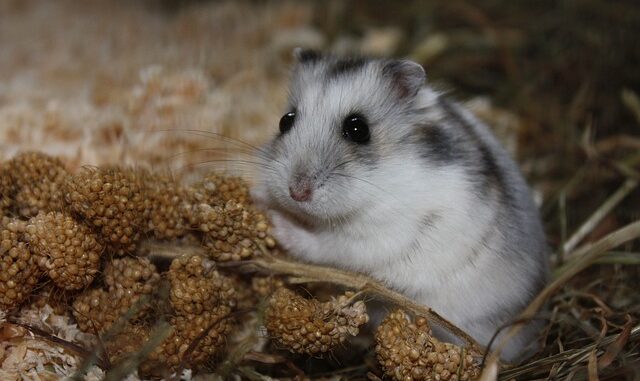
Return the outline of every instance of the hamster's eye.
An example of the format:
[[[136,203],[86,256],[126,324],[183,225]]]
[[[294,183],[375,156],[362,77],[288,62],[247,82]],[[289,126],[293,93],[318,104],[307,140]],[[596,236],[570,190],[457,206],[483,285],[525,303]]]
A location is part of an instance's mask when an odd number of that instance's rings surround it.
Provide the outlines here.
[[[295,120],[296,112],[295,110],[290,112],[289,112],[282,116],[279,123],[279,129],[281,133],[282,134],[283,134],[290,130],[293,125],[293,124]]]
[[[370,139],[370,133],[368,125],[366,120],[362,115],[353,114],[344,119],[342,133],[345,138],[359,144],[367,143]]]

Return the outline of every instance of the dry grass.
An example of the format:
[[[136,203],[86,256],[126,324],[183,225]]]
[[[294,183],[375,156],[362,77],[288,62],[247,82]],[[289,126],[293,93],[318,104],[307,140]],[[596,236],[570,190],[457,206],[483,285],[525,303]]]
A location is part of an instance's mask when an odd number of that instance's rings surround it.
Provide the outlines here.
[[[444,2],[412,1],[400,5],[382,1],[275,2],[225,1],[54,2],[4,0],[0,2],[0,158],[5,159],[22,150],[37,149],[64,157],[71,170],[83,164],[122,163],[170,169],[189,175],[198,169],[197,162],[218,169],[229,167],[249,176],[247,167],[217,160],[244,151],[219,134],[259,145],[274,131],[285,96],[285,79],[290,47],[301,45],[336,49],[360,49],[368,53],[411,56],[424,63],[433,83],[470,102],[478,114],[495,126],[499,135],[516,156],[539,197],[553,253],[554,283],[548,293],[548,308],[536,315],[550,321],[541,336],[546,348],[528,362],[500,371],[499,379],[639,379],[640,355],[640,276],[640,244],[635,240],[640,212],[640,153],[640,83],[639,8],[631,2],[568,1],[508,2],[493,0]],[[221,363],[210,368],[221,375],[260,380],[298,375],[313,378],[376,379],[380,375],[368,340],[323,359],[286,356],[275,347],[259,353],[252,350],[262,339],[250,327]],[[33,342],[24,348],[24,357],[8,356],[9,333],[1,332],[0,356],[4,367],[39,363],[36,357],[56,346]],[[46,309],[24,312],[60,336],[69,324]],[[72,375],[79,360],[59,355],[50,357],[58,366],[50,372]],[[63,333],[66,341],[92,343],[77,331]],[[36,370],[20,369],[26,379],[35,379]],[[87,379],[98,379],[100,372],[94,371]],[[3,379],[18,377],[5,371]],[[133,369],[135,362],[116,371]],[[110,373],[114,380],[124,373]]]

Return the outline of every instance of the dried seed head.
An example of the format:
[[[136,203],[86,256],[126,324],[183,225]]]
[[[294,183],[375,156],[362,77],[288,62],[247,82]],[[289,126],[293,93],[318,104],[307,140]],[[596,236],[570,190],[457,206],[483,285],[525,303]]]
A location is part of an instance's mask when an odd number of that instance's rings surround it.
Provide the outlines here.
[[[231,280],[219,274],[216,270],[213,262],[200,256],[186,256],[175,259],[164,276],[170,281],[170,300],[173,310],[168,319],[173,329],[169,337],[139,366],[143,374],[153,373],[161,368],[175,370],[182,360],[187,358],[186,365],[192,369],[197,369],[222,351],[227,341],[227,336],[233,327],[229,317],[236,303],[235,294]],[[147,291],[138,287],[154,281],[157,277],[155,270],[149,271],[152,265],[145,260],[140,259],[138,264],[134,263],[128,258],[115,259],[112,265],[105,270],[105,282],[109,287],[109,292],[101,290],[92,290],[83,297],[76,300],[76,307],[94,320],[100,318],[100,313],[108,312],[93,306],[109,305],[108,298],[117,298],[119,289],[138,291]],[[125,328],[108,346],[116,359],[121,358],[128,354],[137,352],[149,336],[150,332],[139,318],[137,322],[130,322]],[[119,316],[127,312],[112,306],[117,313],[109,317],[109,324],[100,323],[103,330],[107,327]],[[80,328],[86,331],[88,319],[83,318],[79,319]],[[196,339],[197,343],[193,348],[189,348]]]
[[[272,275],[268,276],[254,275],[250,277],[240,273],[241,274],[230,274],[229,276],[233,282],[234,288],[236,292],[238,303],[237,308],[241,310],[251,310],[255,309],[255,306],[261,303],[278,289],[284,287],[285,283],[281,277]]]
[[[479,366],[474,354],[467,351],[463,348],[450,343],[441,342],[433,337],[426,319],[418,317],[413,323],[402,310],[397,310],[388,315],[377,329],[375,336],[377,344],[376,349],[377,358],[387,376],[398,381],[413,380],[453,381],[472,380],[479,376]]]
[[[148,220],[149,202],[142,178],[136,170],[113,167],[102,167],[100,168],[85,168],[79,173],[73,176],[66,182],[65,191],[65,198],[71,209],[83,217],[99,234],[109,247],[119,254],[130,253],[134,251],[141,232],[145,229]]]
[[[7,216],[2,216],[0,223],[0,229],[6,229],[15,234],[17,238],[22,238],[22,235],[26,232],[27,221],[16,218],[12,218]]]
[[[213,262],[197,255],[184,255],[173,260],[167,275],[171,285],[170,300],[177,316],[198,315],[205,311],[210,311],[217,308],[228,307],[229,311],[236,306],[236,299],[235,290],[230,279],[219,274],[216,270]]]
[[[242,178],[218,173],[212,173],[205,176],[203,180],[195,184],[192,188],[192,197],[195,203],[202,204],[202,203],[212,205],[233,200],[237,203],[245,204],[250,202],[249,187],[247,183]]]
[[[196,222],[196,226],[204,235],[204,244],[209,250],[210,256],[217,261],[236,261],[250,258],[261,255],[260,246],[271,248],[275,246],[275,242],[269,234],[270,227],[266,216],[251,206],[239,203],[232,200],[214,205],[200,204],[193,206],[192,217]]]
[[[50,212],[48,213],[41,213],[31,219],[26,227],[25,237],[40,269],[48,275],[57,287],[68,290],[78,290],[90,285],[99,269],[101,256],[104,248],[99,242],[96,235],[85,225],[77,222],[69,215],[59,212]]]
[[[278,343],[294,353],[304,353],[312,355],[319,355],[330,351],[346,341],[348,336],[354,336],[358,334],[360,326],[366,323],[368,319],[364,302],[351,300],[353,293],[349,292],[328,302],[322,303],[315,299],[307,299],[286,288],[280,288],[270,297],[265,316],[265,325],[271,337]]]
[[[3,216],[8,213],[13,204],[14,193],[14,189],[13,182],[11,178],[7,162],[2,162],[4,163],[0,163],[0,216]]]
[[[66,316],[69,311],[74,299],[77,295],[77,293],[60,289],[51,282],[48,282],[41,285],[39,285],[32,295],[32,298],[30,299],[31,305],[42,308],[46,305],[50,306],[55,314]]]
[[[123,326],[123,328],[117,331],[111,339],[105,342],[105,346],[109,355],[111,362],[117,362],[123,360],[132,354],[138,352],[143,344],[149,340],[151,332],[149,328],[143,325],[128,323]]]
[[[94,328],[99,332],[104,332],[119,318],[119,311],[114,310],[112,306],[117,303],[109,294],[108,292],[102,289],[88,289],[83,292],[74,300],[73,305],[72,312],[81,330],[90,333],[95,333]]]
[[[157,283],[161,278],[154,264],[148,258],[138,257],[124,257],[114,259],[107,264],[104,270],[104,281],[110,292],[120,288],[133,290],[137,294],[150,294]]]
[[[164,365],[169,366],[173,371],[178,366],[192,343],[197,339],[198,342],[189,354],[187,366],[192,369],[197,369],[220,354],[225,347],[228,335],[234,327],[229,316],[231,309],[227,306],[221,306],[210,311],[205,311],[197,315],[177,316],[172,317],[170,321],[174,331],[164,342],[159,353],[159,359]]]
[[[16,209],[20,215],[27,217],[36,216],[39,212],[58,211],[64,208],[63,186],[68,174],[63,164],[59,159],[37,152],[27,152],[18,155],[7,162],[7,171],[11,177],[13,189],[12,193]]]
[[[188,358],[188,365],[192,368],[197,368],[204,364],[207,360],[219,354],[225,346],[226,338],[232,327],[232,323],[229,316],[237,304],[237,299],[232,280],[219,274],[216,270],[213,262],[197,255],[184,255],[173,260],[167,275],[171,285],[170,299],[175,315],[170,321],[175,331],[164,343],[159,354],[161,361],[174,369],[181,361],[192,342],[199,340]]]
[[[226,261],[247,259],[260,254],[260,245],[267,248],[275,248],[275,240],[270,235],[270,226],[265,215],[251,205],[248,186],[241,178],[217,174],[210,174],[203,180],[188,189],[192,205],[188,213],[188,219],[193,228],[201,231],[204,236],[204,244],[209,249],[211,258],[217,261]]]
[[[80,328],[86,332],[93,332],[93,323],[100,332],[107,329],[121,316],[125,314],[145,295],[150,295],[160,281],[160,276],[155,267],[147,258],[133,257],[117,258],[107,264],[104,270],[104,282],[108,289],[89,289],[80,294],[73,303],[74,315]],[[134,318],[141,319],[149,314],[152,307],[150,303],[143,305],[137,305],[138,311]]]
[[[251,289],[251,282],[245,274],[239,274],[233,273],[231,274],[226,274],[230,281],[235,291],[236,304],[236,308],[240,310],[249,310],[254,309],[257,304],[260,300],[256,297],[256,293]]]
[[[150,214],[148,224],[148,229],[157,239],[164,240],[169,240],[176,239],[185,235],[188,227],[187,214],[190,209],[191,204],[188,190],[172,177],[167,175],[149,174],[144,177],[150,203]]]
[[[114,259],[105,266],[104,273],[104,281],[108,288],[109,293],[115,301],[112,307],[117,313],[120,316],[128,312],[143,296],[151,294],[157,286],[160,281],[161,277],[155,266],[148,258],[136,257],[126,257]],[[139,310],[135,317],[139,319],[149,314],[153,306],[149,303],[137,306]]]
[[[39,278],[42,274],[26,244],[20,241],[18,228],[19,224],[16,222],[9,222],[8,225],[11,225],[12,229],[4,227],[0,228],[0,309],[11,309],[18,306],[29,297],[37,284]]]
[[[269,296],[275,291],[279,289],[284,287],[284,282],[281,278],[272,276],[254,276],[251,280],[251,289],[260,297],[264,297]]]
[[[182,361],[186,360],[185,365],[190,369],[196,370],[210,362],[218,355],[225,346],[228,334],[232,331],[232,324],[228,318],[228,311],[218,310],[213,312],[207,311],[197,316],[174,316],[169,319],[172,331],[166,339],[142,361],[139,367],[140,374],[146,376],[159,376],[168,371],[175,371]],[[112,362],[123,360],[140,351],[141,346],[151,338],[152,331],[147,325],[128,323],[106,345]],[[196,345],[190,348],[194,341],[198,341]]]

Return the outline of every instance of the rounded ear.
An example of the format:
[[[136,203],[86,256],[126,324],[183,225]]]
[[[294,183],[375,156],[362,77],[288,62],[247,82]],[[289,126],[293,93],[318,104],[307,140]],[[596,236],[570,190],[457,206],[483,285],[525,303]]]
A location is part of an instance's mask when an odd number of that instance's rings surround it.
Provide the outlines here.
[[[382,72],[384,76],[389,78],[394,89],[396,89],[397,93],[400,98],[407,98],[414,97],[417,93],[426,83],[426,74],[422,66],[415,62],[408,60],[394,60],[387,63],[383,68]]]
[[[294,48],[292,53],[295,60],[299,63],[315,62],[321,58],[321,53],[312,49],[303,48],[299,47]]]

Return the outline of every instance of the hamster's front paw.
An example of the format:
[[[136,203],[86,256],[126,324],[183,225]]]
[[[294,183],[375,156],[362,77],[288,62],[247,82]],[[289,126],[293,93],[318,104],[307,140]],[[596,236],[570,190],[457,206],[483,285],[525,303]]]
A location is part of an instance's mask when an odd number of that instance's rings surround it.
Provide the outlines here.
[[[268,215],[271,220],[273,226],[272,233],[282,247],[295,256],[305,256],[308,252],[312,252],[318,249],[317,239],[314,234],[296,221],[285,214],[274,210],[269,210]]]
[[[279,212],[270,209],[267,213],[272,223],[273,227],[272,231],[274,236],[280,244],[284,247],[289,250],[291,249],[291,242],[295,241],[297,227],[288,219],[284,215]]]

